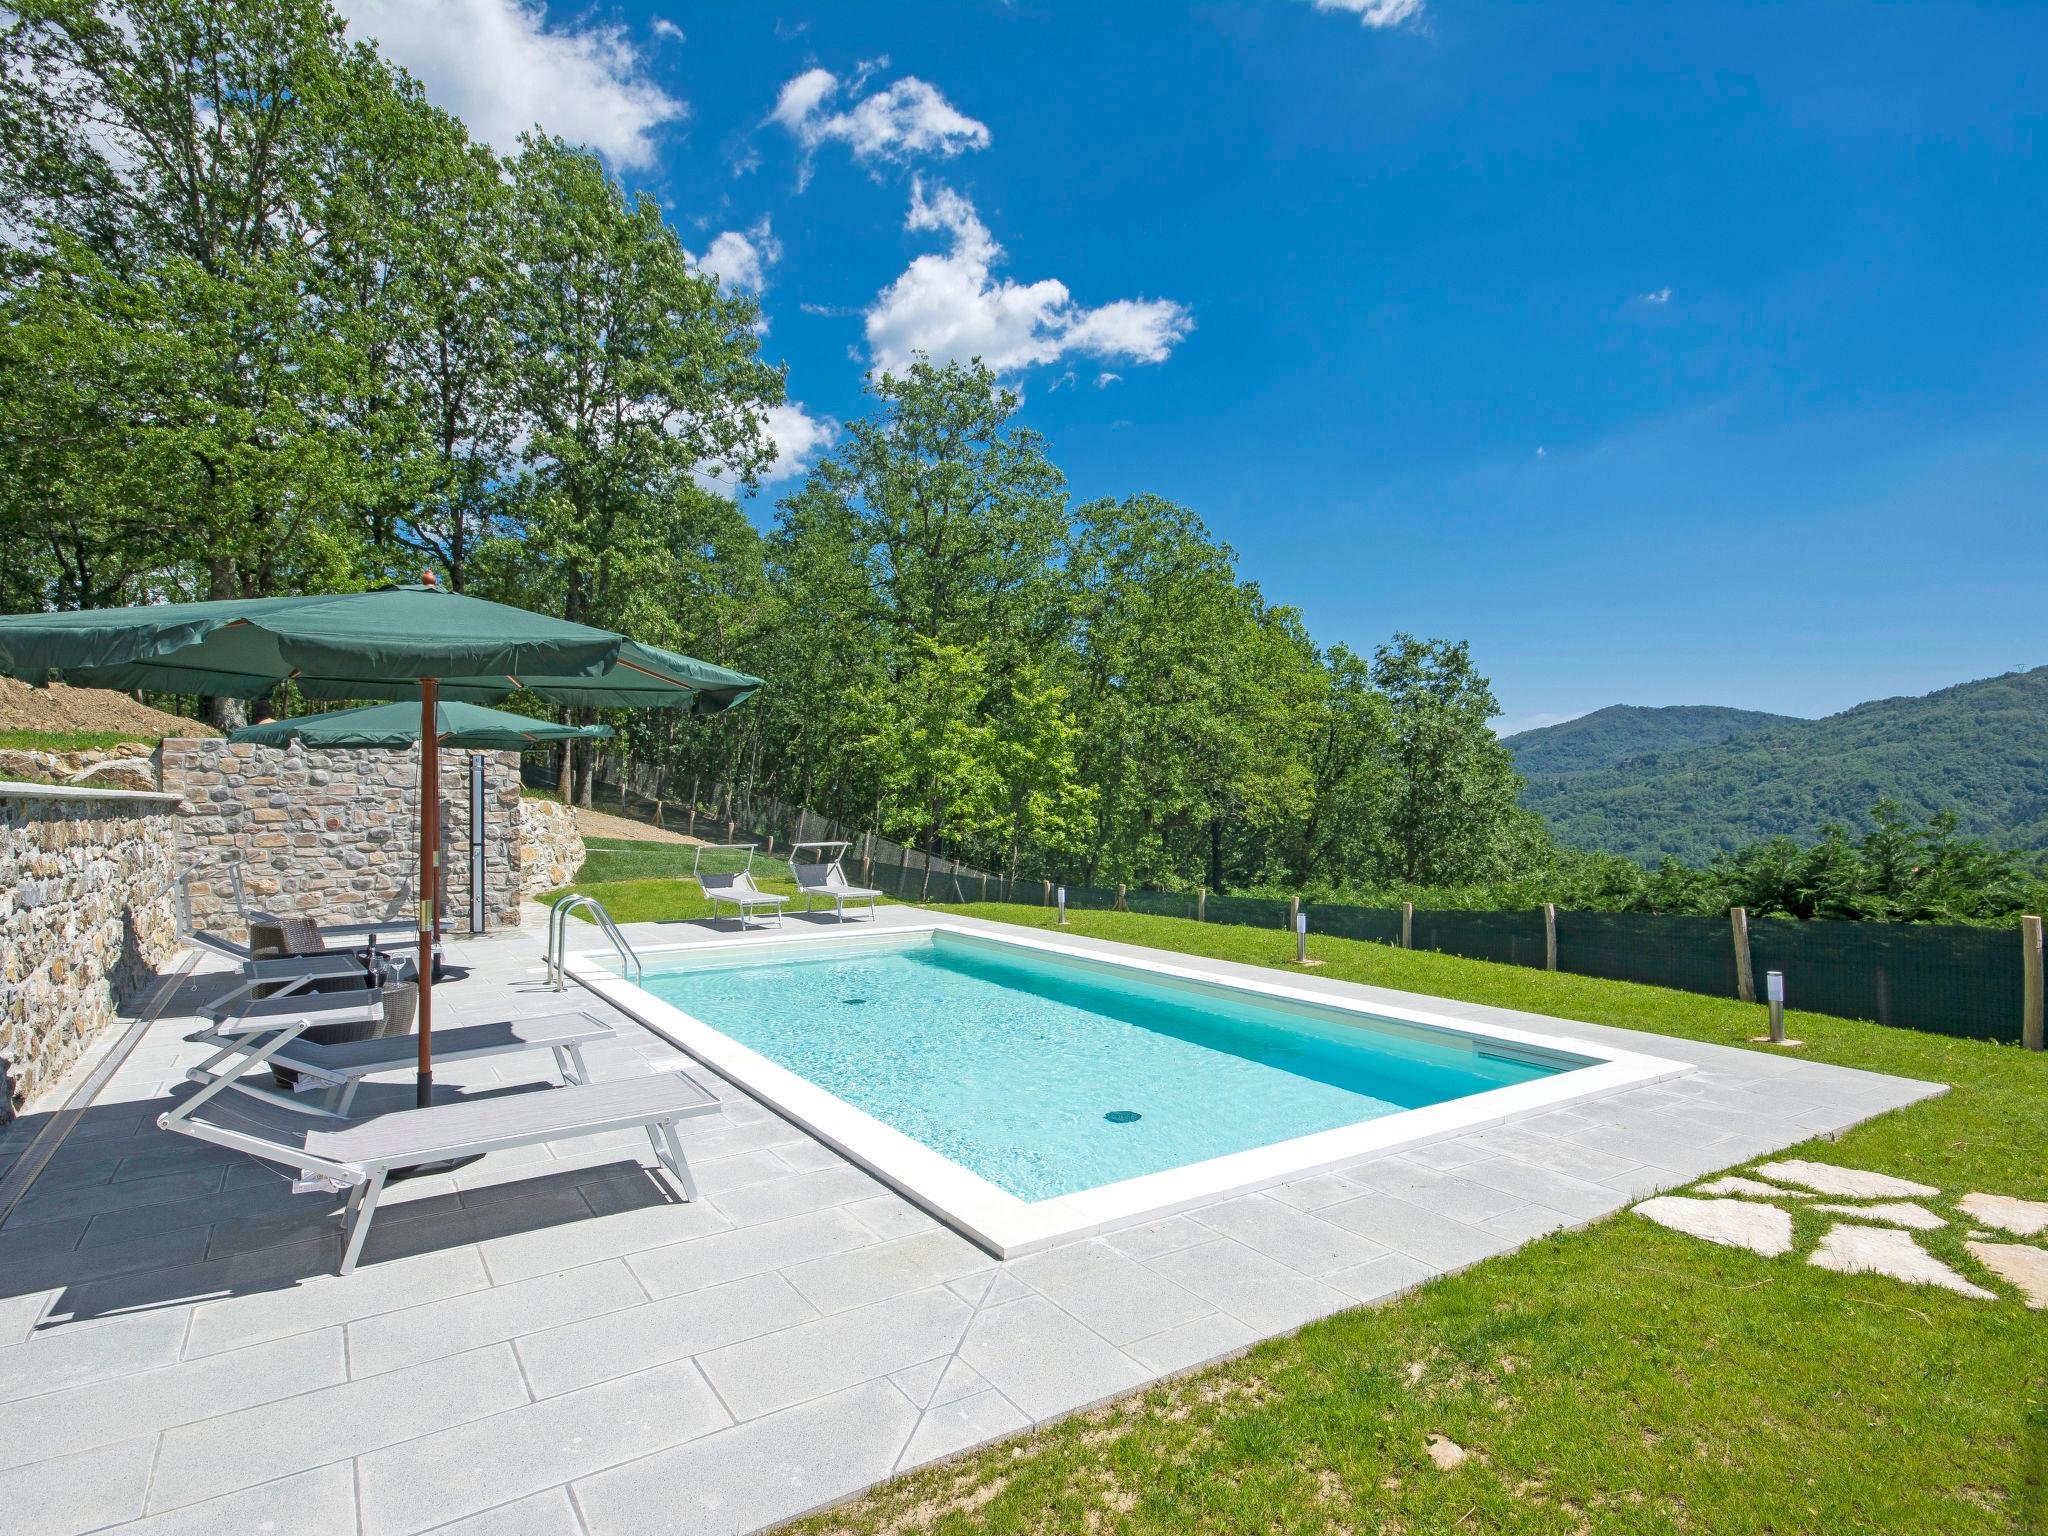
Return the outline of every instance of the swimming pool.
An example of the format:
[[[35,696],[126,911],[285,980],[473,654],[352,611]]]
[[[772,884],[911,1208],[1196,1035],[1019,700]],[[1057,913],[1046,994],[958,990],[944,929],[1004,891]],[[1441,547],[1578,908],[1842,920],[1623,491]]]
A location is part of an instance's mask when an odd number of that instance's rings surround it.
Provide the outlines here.
[[[1157,963],[1105,956],[1019,930],[1016,937],[937,921],[846,936],[833,929],[784,939],[757,934],[651,952],[637,986],[591,955],[572,969],[580,979],[962,1230],[1003,1254],[1392,1147],[1681,1070],[1673,1064],[1395,1010],[1364,1009],[1283,985],[1248,985],[1162,955]]]

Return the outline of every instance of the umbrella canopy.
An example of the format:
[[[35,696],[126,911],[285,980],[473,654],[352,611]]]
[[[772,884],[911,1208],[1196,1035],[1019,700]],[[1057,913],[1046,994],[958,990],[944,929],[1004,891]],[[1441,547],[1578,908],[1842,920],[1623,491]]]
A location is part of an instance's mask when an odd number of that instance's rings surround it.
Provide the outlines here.
[[[417,698],[420,679],[434,680],[445,697],[491,703],[523,688],[556,703],[594,707],[670,707],[710,714],[739,704],[759,688],[761,680],[605,631],[424,584],[364,592],[0,616],[0,671],[39,684],[55,674],[72,685],[254,698],[291,679],[309,698]]]
[[[727,709],[753,694],[760,681],[602,630],[439,589],[429,575],[422,583],[365,592],[0,616],[0,671],[38,685],[56,676],[73,685],[254,698],[290,679],[308,696],[326,699],[419,699],[414,739],[435,733],[441,690],[460,700],[491,701],[523,688],[557,703],[590,707],[669,707],[703,714]],[[418,1101],[431,1099],[432,944],[438,888],[438,752],[422,752],[420,762],[419,1048]]]
[[[230,732],[229,740],[281,747],[295,740],[316,746],[345,748],[408,747],[420,740],[423,721],[418,703],[403,701],[262,722]],[[443,747],[479,750],[523,750],[550,742],[575,739],[605,739],[613,734],[608,725],[569,726],[469,703],[443,699],[435,707],[435,741]]]

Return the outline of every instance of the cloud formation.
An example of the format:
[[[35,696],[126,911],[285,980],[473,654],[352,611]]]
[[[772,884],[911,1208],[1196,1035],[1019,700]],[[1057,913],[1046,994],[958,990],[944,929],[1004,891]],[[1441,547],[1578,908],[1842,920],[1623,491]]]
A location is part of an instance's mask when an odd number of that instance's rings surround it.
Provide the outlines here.
[[[1075,305],[1066,284],[1050,278],[1024,284],[993,274],[1005,256],[969,199],[941,184],[928,193],[922,179],[914,180],[906,229],[950,236],[946,252],[921,255],[877,297],[866,313],[865,327],[871,363],[884,372],[903,372],[921,351],[937,363],[978,358],[1000,375],[1078,355],[1135,363],[1162,362],[1194,326],[1186,307],[1172,300],[1122,299],[1092,309]]]
[[[729,230],[719,233],[702,255],[693,257],[696,265],[729,289],[742,289],[759,295],[767,286],[767,271],[781,259],[782,246],[774,236],[769,218],[764,217],[746,231]]]
[[[761,416],[763,430],[777,449],[775,460],[757,475],[759,486],[765,488],[807,474],[818,456],[838,436],[839,424],[830,417],[812,415],[801,402],[790,401],[766,409]],[[707,465],[696,475],[701,485],[731,498],[740,490],[738,476]]]
[[[991,135],[986,125],[960,112],[930,83],[909,75],[880,90],[864,94],[871,69],[887,63],[883,59],[875,66],[865,65],[847,82],[828,70],[816,67],[786,82],[768,119],[793,135],[805,155],[800,180],[808,181],[811,157],[824,143],[843,142],[857,162],[904,164],[919,158],[947,158],[987,147]],[[831,110],[843,95],[847,103],[843,110]]]
[[[569,141],[593,146],[618,168],[640,168],[654,160],[657,130],[686,116],[686,105],[654,83],[623,27],[551,25],[544,5],[508,0],[336,0],[353,36],[376,39],[382,53],[421,80],[436,103],[462,118],[473,134],[505,154],[516,150],[518,135],[537,124]]]
[[[1318,11],[1332,11],[1356,14],[1367,29],[1383,29],[1394,28],[1419,18],[1424,10],[1424,0],[1312,0]]]

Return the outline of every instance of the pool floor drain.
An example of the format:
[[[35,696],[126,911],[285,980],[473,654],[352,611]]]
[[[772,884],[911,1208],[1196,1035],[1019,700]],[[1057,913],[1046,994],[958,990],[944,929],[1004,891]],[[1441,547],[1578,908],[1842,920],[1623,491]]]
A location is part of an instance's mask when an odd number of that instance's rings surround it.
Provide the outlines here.
[[[1104,1120],[1114,1124],[1127,1124],[1139,1121],[1142,1117],[1140,1112],[1127,1109],[1121,1109],[1105,1113]]]
[[[864,997],[851,997],[841,999],[842,1005],[852,1006],[863,1005],[869,1000]]]

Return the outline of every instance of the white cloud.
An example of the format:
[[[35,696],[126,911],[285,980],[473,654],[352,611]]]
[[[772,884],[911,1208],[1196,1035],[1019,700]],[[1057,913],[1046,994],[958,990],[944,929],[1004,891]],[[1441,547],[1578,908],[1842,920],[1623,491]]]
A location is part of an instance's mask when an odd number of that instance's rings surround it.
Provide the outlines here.
[[[1121,381],[1121,374],[1109,371],[1105,371],[1100,374],[1095,381],[1095,388],[1100,389],[1105,389]]]
[[[888,62],[884,59],[863,63],[852,79],[845,81],[827,69],[813,68],[785,83],[768,118],[794,136],[806,156],[800,180],[808,180],[810,155],[826,142],[844,142],[857,161],[904,163],[919,157],[947,158],[989,145],[990,133],[986,125],[961,113],[930,83],[908,75],[881,90],[863,95],[870,73]],[[849,103],[845,110],[827,110],[843,92]]]
[[[1674,290],[1667,286],[1641,295],[1641,301],[1648,304],[1661,306],[1670,303]]]
[[[742,289],[757,294],[767,287],[766,271],[780,260],[782,247],[773,234],[770,220],[765,217],[745,231],[727,230],[718,234],[701,257],[693,258],[697,265],[729,289]]]
[[[656,17],[651,24],[651,30],[655,36],[680,44],[686,42],[686,36],[683,29],[674,21],[666,17]]]
[[[839,425],[833,418],[812,415],[801,403],[793,401],[767,408],[760,417],[765,435],[774,443],[777,451],[774,461],[759,473],[758,481],[764,488],[807,473],[817,457],[837,437]],[[698,479],[705,486],[729,497],[738,494],[739,478],[712,465],[699,472]]]
[[[947,233],[952,239],[947,252],[921,255],[877,298],[866,314],[866,332],[872,364],[885,372],[902,372],[920,351],[937,363],[978,358],[1000,375],[1076,354],[1140,363],[1161,362],[1194,326],[1189,310],[1173,300],[1120,300],[1092,309],[1075,305],[1065,284],[1053,278],[1023,284],[992,274],[1004,255],[969,199],[942,185],[928,195],[921,179],[914,181],[906,229]]]
[[[1424,0],[1312,0],[1318,11],[1335,11],[1358,15],[1363,26],[1370,29],[1382,29],[1398,27],[1420,17],[1424,8]]]
[[[503,153],[514,152],[518,135],[537,124],[569,141],[593,146],[620,168],[642,167],[654,159],[656,129],[684,117],[687,108],[648,77],[642,58],[622,27],[550,25],[545,7],[520,0],[336,0],[353,36],[374,38],[385,55],[420,79],[435,103],[459,115],[475,135]]]

